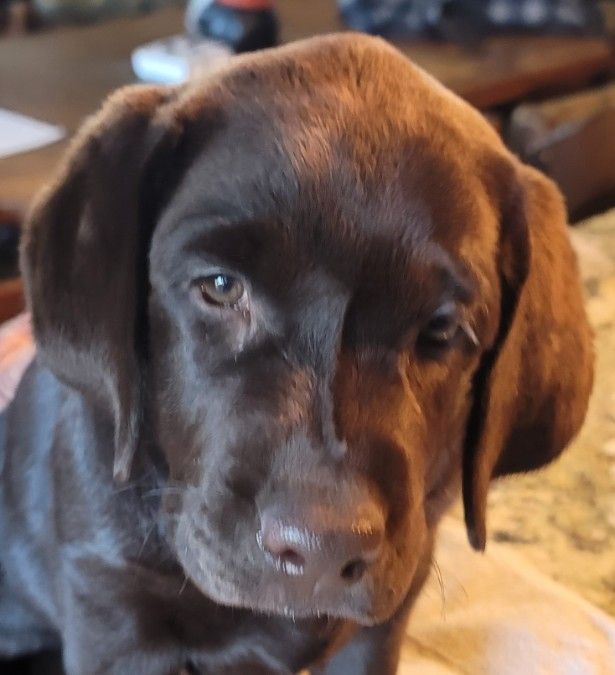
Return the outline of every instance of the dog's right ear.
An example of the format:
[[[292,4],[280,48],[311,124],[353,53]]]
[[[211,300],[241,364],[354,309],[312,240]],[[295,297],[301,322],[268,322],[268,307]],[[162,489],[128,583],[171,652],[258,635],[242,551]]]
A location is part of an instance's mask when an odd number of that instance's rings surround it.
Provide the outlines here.
[[[33,208],[23,237],[21,262],[39,357],[62,381],[79,390],[113,421],[115,436],[114,477],[122,482],[128,478],[138,435],[141,406],[141,362],[147,342],[146,325],[147,259],[155,208],[161,188],[160,160],[175,143],[178,133],[164,110],[175,96],[175,89],[134,85],[116,92],[78,134],[56,179],[43,193]]]

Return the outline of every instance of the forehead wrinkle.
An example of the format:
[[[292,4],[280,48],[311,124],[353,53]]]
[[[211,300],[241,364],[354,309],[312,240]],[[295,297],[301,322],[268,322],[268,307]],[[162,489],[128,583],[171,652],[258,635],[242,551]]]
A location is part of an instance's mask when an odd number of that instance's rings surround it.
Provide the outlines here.
[[[412,306],[418,311],[422,306],[429,312],[433,302],[439,302],[446,298],[466,304],[473,296],[474,288],[462,262],[452,255],[439,243],[433,239],[415,240],[408,244],[398,240],[398,245],[388,237],[378,234],[371,236],[372,246],[364,265],[363,278],[371,274],[381,278],[377,285],[380,293],[384,290],[393,298],[404,298],[403,305]]]
[[[338,221],[343,213],[346,227],[374,228],[393,230],[405,227],[407,237],[411,231],[405,224],[411,220],[416,228],[429,226],[431,218],[443,220],[448,202],[442,195],[455,193],[463,183],[453,162],[449,161],[446,152],[438,153],[428,139],[415,132],[405,119],[392,119],[384,113],[367,109],[362,102],[363,111],[357,113],[354,106],[349,106],[349,110],[339,109],[327,119],[317,113],[305,124],[283,134],[282,141],[294,171],[301,199],[311,211],[335,216]]]
[[[334,79],[316,79],[307,83],[301,95],[283,99],[280,109],[275,112],[276,124],[279,128],[279,139],[294,171],[298,185],[335,183],[342,190],[341,183],[346,183],[356,191],[360,191],[363,185],[392,153],[388,150],[394,145],[390,140],[400,136],[400,117],[389,115],[362,90],[358,83],[357,73],[336,72]]]
[[[185,192],[197,208],[213,196],[225,195],[230,202],[234,198],[247,219],[275,213],[288,233],[326,248],[335,243],[347,252],[339,267],[353,267],[348,257],[360,258],[369,245],[361,233],[386,230],[390,235],[401,229],[409,243],[418,247],[428,231],[450,229],[450,223],[441,223],[451,212],[442,206],[440,219],[430,215],[441,204],[442,181],[437,199],[417,188],[403,195],[400,170],[409,155],[403,141],[422,134],[428,105],[414,95],[410,106],[408,97],[386,95],[387,107],[381,105],[391,83],[386,64],[399,70],[395,56],[352,49],[346,57],[352,56],[352,65],[326,66],[316,52],[303,59],[281,58],[274,66],[258,61],[223,78],[207,95],[225,110],[225,129],[204,153],[210,169],[193,173]],[[417,88],[420,80],[408,62],[403,65],[403,78]],[[424,175],[419,161],[415,176]],[[243,131],[235,139],[233,129]],[[438,147],[438,139],[433,139],[433,148]],[[255,117],[263,122],[256,126]],[[365,57],[376,58],[377,64]]]

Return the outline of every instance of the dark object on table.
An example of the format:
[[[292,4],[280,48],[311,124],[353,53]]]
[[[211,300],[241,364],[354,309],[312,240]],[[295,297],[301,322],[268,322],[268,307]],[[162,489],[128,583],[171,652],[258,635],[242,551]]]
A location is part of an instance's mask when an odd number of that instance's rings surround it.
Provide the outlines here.
[[[9,319],[24,309],[23,287],[19,277],[18,250],[21,231],[21,216],[14,211],[0,208],[0,323]],[[0,662],[0,674],[3,674],[2,666]]]
[[[597,2],[592,0],[354,0],[340,0],[341,16],[349,27],[373,34],[379,34],[388,37],[436,37],[461,41],[473,40],[490,35],[518,31],[528,32],[585,35],[600,35],[604,30],[604,19]]]
[[[82,24],[109,20],[114,17],[128,16],[154,10],[167,3],[167,0],[30,0],[39,23],[48,24],[62,24],[73,23]]]
[[[0,526],[0,626],[0,653],[15,655],[62,643],[69,675],[101,673],[166,675],[190,664],[192,672],[245,675],[298,672],[394,675],[408,613],[431,568],[433,542],[440,517],[462,492],[469,540],[477,549],[485,546],[487,497],[491,478],[543,466],[561,453],[584,419],[592,378],[591,339],[560,194],[551,182],[513,156],[484,118],[381,40],[346,34],[313,39],[242,59],[212,76],[180,88],[132,87],[118,91],[78,137],[55,180],[36,204],[25,232],[22,259],[38,352],[1,421]]]
[[[18,276],[18,248],[21,231],[19,217],[12,212],[0,209],[0,279],[12,278]]]
[[[615,84],[605,87],[541,103],[520,105],[512,114],[508,134],[508,141],[513,150],[525,160],[541,169],[555,180],[564,194],[569,211],[575,220],[615,205]]]
[[[24,33],[35,29],[39,26],[40,22],[38,17],[33,9],[32,4],[29,0],[0,0],[0,37],[4,34],[10,34],[14,35]]]
[[[191,4],[187,11],[187,18],[188,28],[190,32],[225,43],[237,53],[253,51],[274,46],[278,43],[278,19],[274,10],[270,7],[265,6],[259,9],[246,9],[227,5],[216,0],[203,4],[197,1]]]
[[[339,0],[340,11],[342,18],[349,28],[375,35],[381,35],[392,38],[406,37],[437,36],[444,9],[450,0]]]

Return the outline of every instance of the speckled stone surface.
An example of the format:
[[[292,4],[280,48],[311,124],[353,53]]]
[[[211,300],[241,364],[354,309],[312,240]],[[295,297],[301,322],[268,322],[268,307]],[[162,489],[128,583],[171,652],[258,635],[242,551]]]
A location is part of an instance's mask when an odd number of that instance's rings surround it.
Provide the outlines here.
[[[490,537],[513,548],[545,573],[581,595],[610,614],[615,616],[615,209],[603,215],[585,221],[571,230],[573,242],[578,254],[586,292],[589,317],[595,330],[596,370],[595,386],[588,415],[581,433],[559,461],[537,473],[502,479],[491,490],[488,515]],[[461,514],[459,506],[455,513]]]

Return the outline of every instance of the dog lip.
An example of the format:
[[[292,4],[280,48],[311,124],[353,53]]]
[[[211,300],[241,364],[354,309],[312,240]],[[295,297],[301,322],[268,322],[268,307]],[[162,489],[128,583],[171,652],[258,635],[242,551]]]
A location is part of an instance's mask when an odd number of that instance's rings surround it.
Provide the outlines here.
[[[211,600],[225,606],[234,607],[268,615],[291,616],[295,619],[313,619],[327,617],[333,620],[351,620],[362,626],[371,626],[383,622],[395,611],[397,604],[394,598],[389,596],[385,602],[373,602],[367,597],[357,598],[355,594],[349,594],[346,590],[334,597],[313,587],[309,603],[285,593],[273,576],[247,584],[237,584],[224,578],[223,569],[204,577],[205,566],[192,556],[187,559],[180,553],[185,547],[176,548],[179,560],[186,574],[200,591]]]
[[[232,569],[215,556],[202,555],[210,548],[197,536],[202,524],[194,512],[186,514],[175,523],[172,547],[186,574],[205,596],[222,605],[281,616],[289,612],[297,618],[314,618],[328,616],[337,620],[350,620],[364,626],[376,625],[388,619],[396,609],[401,599],[400,593],[382,592],[382,586],[374,576],[367,584],[345,585],[333,590],[295,564],[272,560],[263,548],[262,534],[258,531],[254,533],[252,552],[254,567],[249,569],[238,569],[241,579],[230,579]],[[281,574],[294,579],[286,589],[281,580]]]

